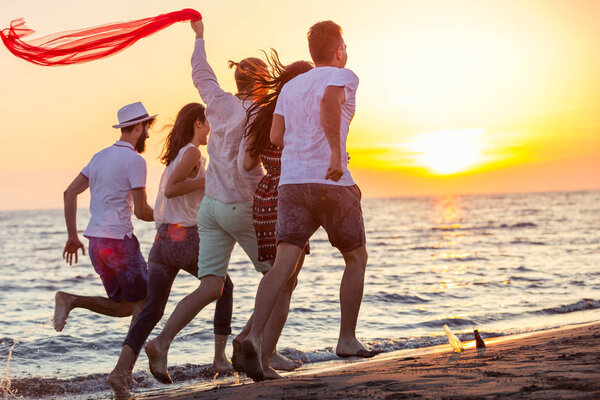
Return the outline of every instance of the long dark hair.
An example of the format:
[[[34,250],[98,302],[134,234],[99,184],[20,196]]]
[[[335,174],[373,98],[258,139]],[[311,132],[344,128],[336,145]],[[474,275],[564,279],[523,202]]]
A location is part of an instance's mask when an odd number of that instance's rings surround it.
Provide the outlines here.
[[[313,68],[312,64],[306,61],[298,61],[286,66],[282,64],[276,51],[272,48],[270,56],[263,52],[268,64],[268,71],[260,73],[247,73],[253,81],[254,85],[250,90],[242,93],[249,96],[254,100],[251,105],[247,110],[246,126],[244,135],[248,138],[247,149],[253,157],[258,157],[262,151],[270,145],[270,132],[273,115],[278,97],[285,83],[297,76],[308,71]],[[266,88],[269,94],[263,95],[258,93],[264,92]]]
[[[181,148],[190,142],[194,135],[194,124],[199,118],[203,123],[205,120],[205,107],[198,103],[189,103],[180,110],[176,118],[175,122],[165,140],[160,157],[160,161],[167,166],[176,158]]]

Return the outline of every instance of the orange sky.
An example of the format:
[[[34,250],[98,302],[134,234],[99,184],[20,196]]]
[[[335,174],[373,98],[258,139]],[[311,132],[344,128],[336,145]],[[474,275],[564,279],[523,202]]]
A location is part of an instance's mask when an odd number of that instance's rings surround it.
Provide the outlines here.
[[[436,194],[600,189],[600,48],[599,2],[593,1],[377,1],[254,1],[206,2],[143,0],[65,1],[3,0],[0,4],[0,26],[7,27],[13,18],[23,17],[38,36],[60,31],[140,18],[189,7],[198,9],[205,17],[208,56],[224,89],[234,90],[234,82],[226,60],[258,55],[259,49],[277,48],[284,63],[309,58],[305,36],[307,28],[318,20],[333,19],[343,27],[349,55],[348,67],[360,77],[356,113],[350,132],[351,169],[366,198]],[[160,113],[157,128],[172,121],[181,105],[200,100],[191,82],[189,61],[194,37],[188,24],[177,24],[110,58],[86,64],[54,68],[35,66],[15,57],[2,47],[0,51],[0,117],[3,122],[1,138],[4,157],[0,158],[0,209],[51,208],[62,207],[62,191],[96,151],[113,143],[119,133],[111,128],[119,106],[141,99],[150,111]],[[153,201],[162,167],[156,159],[166,132],[152,131],[145,156],[149,166],[148,196]]]

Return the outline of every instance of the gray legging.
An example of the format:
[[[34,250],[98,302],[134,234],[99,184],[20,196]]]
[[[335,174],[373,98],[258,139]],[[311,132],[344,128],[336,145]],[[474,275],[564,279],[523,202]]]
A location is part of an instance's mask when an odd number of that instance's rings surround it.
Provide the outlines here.
[[[137,356],[141,348],[155,326],[161,320],[175,278],[181,269],[196,277],[198,270],[199,237],[197,227],[182,227],[177,225],[163,224],[158,229],[156,237],[148,259],[149,270],[147,288],[147,298],[141,313],[130,327],[128,334],[123,343],[131,347]],[[231,326],[233,302],[233,283],[227,274],[221,298],[216,303],[213,325],[215,334],[226,335],[231,334]]]

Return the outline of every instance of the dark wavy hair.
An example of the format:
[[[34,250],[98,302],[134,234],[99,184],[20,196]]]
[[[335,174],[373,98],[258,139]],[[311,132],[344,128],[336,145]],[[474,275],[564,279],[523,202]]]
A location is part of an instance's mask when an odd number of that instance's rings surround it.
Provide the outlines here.
[[[244,135],[248,138],[247,149],[253,157],[258,157],[262,151],[270,146],[270,132],[273,115],[278,97],[284,85],[295,77],[312,69],[313,65],[306,61],[297,61],[286,66],[281,63],[278,53],[272,48],[270,55],[263,52],[267,61],[268,67],[267,73],[251,73],[247,75],[253,80],[252,88],[242,93],[253,98],[253,102],[247,110],[246,126]],[[265,88],[268,90],[268,94],[264,95]]]
[[[171,125],[172,129],[166,137],[160,157],[160,161],[167,166],[176,158],[181,148],[190,142],[194,135],[194,122],[199,119],[203,122],[205,121],[205,107],[198,103],[189,103],[180,110],[173,125]]]

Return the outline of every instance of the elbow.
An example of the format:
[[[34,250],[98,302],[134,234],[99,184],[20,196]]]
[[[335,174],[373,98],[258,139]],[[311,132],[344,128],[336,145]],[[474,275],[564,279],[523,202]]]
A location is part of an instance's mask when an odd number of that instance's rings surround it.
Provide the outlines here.
[[[277,135],[271,135],[270,138],[271,143],[276,146],[283,148],[284,145],[283,140],[283,136]]]
[[[69,188],[68,188],[64,191],[63,195],[63,199],[66,201],[66,200],[74,198],[75,196],[74,192]]]
[[[165,197],[168,199],[170,199],[177,196],[177,194],[175,190],[174,189],[174,185],[169,182],[166,186],[164,192]]]

